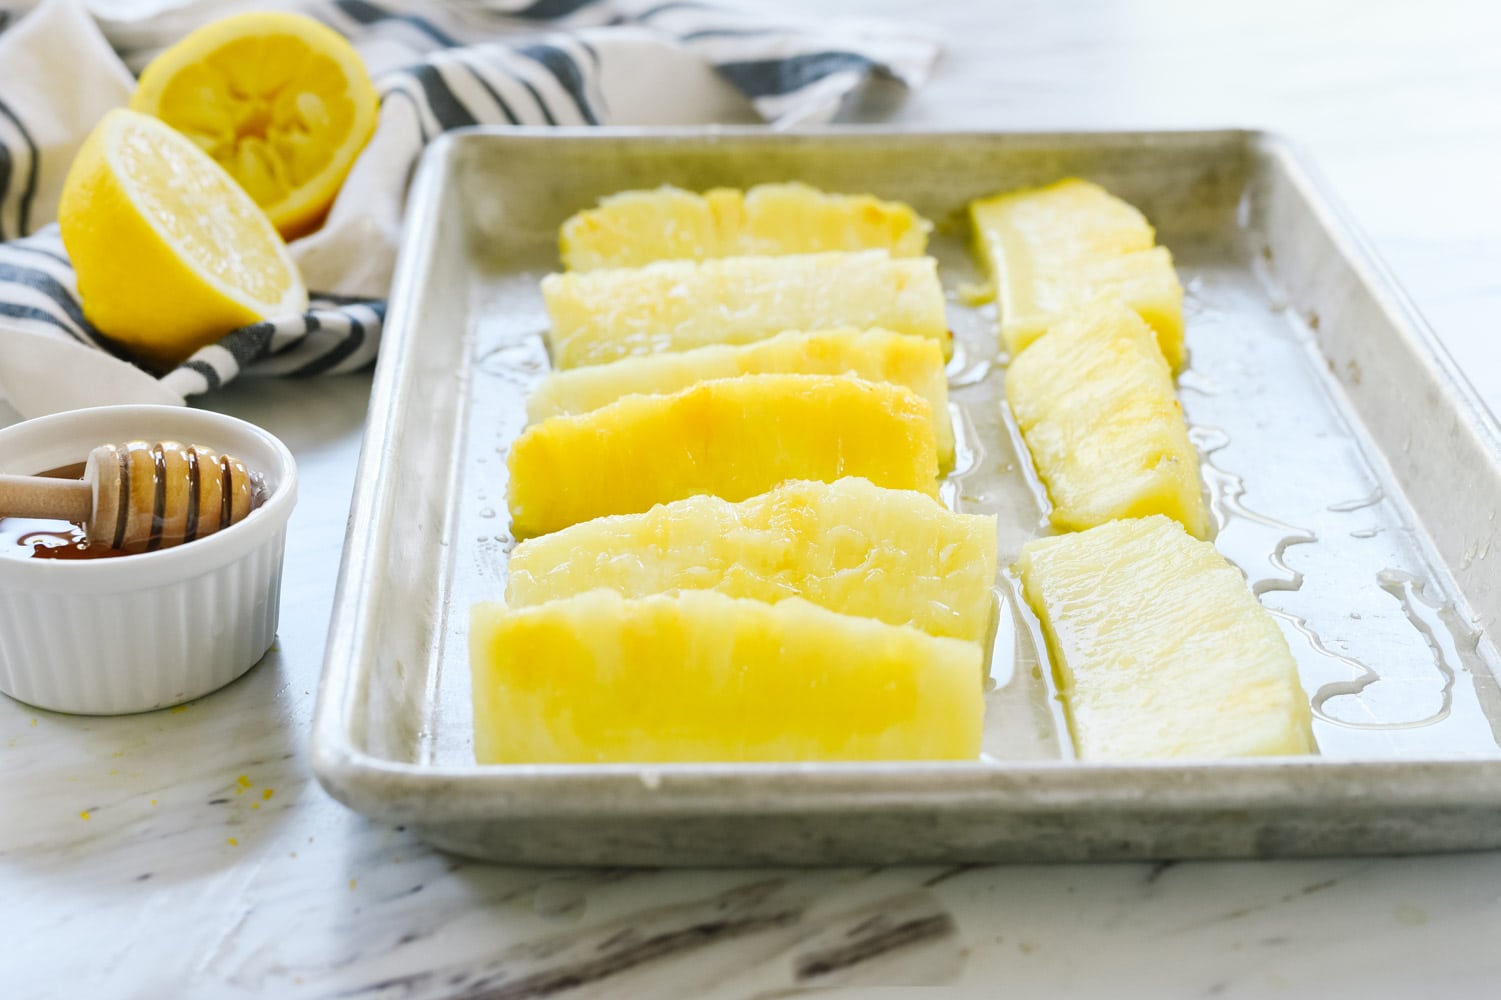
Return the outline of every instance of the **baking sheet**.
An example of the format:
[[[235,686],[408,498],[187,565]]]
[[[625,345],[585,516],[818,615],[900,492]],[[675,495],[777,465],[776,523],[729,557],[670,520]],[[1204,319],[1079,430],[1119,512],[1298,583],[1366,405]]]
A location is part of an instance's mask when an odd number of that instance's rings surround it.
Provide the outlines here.
[[[436,842],[470,854],[521,861],[655,864],[1147,856],[1414,850],[1501,845],[1501,707],[1495,646],[1484,630],[1497,616],[1494,507],[1498,465],[1495,424],[1281,142],[1251,132],[996,136],[988,134],[527,131],[456,134],[429,154],[417,183],[372,406],[314,735],[314,765],[329,791],[367,814],[418,823]],[[670,182],[694,189],[789,179],[905,200],[939,224],[932,243],[948,293],[957,350],[948,372],[960,455],[942,491],[955,510],[997,514],[1002,565],[1046,526],[1046,503],[1000,397],[1004,358],[996,359],[993,308],[966,308],[958,289],[976,279],[960,213],[970,197],[1075,173],[1095,179],[1148,213],[1184,278],[1190,364],[1178,383],[1219,526],[1217,541],[1285,631],[1313,705],[1321,758],[1134,766],[1074,762],[1036,624],[1007,572],[999,576],[982,761],[962,764],[477,767],[473,763],[466,639],[468,605],[501,594],[510,539],[505,506],[505,452],[524,424],[524,397],[548,368],[538,280],[556,265],[556,225],[607,192]]]

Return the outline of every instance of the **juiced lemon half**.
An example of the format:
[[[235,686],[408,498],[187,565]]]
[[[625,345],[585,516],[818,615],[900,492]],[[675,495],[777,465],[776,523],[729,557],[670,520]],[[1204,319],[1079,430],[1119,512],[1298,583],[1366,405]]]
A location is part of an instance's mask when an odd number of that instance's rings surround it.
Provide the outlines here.
[[[150,365],[167,369],[231,330],[271,316],[301,312],[307,307],[307,292],[286,247],[267,217],[233,179],[192,142],[155,118],[120,109],[106,115],[81,147],[65,180],[59,208],[60,233],[76,271],[84,315],[101,330]]]
[[[161,119],[189,137],[230,173],[264,210],[283,237],[291,239],[317,228],[375,126],[379,99],[358,52],[339,34],[307,16],[264,11],[227,17],[194,31],[151,62],[141,76],[129,107]]]

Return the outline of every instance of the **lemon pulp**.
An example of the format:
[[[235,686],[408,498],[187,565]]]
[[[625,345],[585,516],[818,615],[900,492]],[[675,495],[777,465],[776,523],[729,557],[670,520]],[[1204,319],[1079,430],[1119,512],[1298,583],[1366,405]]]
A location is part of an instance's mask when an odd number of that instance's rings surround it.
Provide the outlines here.
[[[235,328],[274,316],[299,313],[307,307],[307,292],[284,243],[267,218],[233,179],[190,141],[155,118],[120,109],[106,115],[80,148],[65,180],[59,207],[60,234],[76,272],[83,313],[95,326],[149,366],[167,369]]]
[[[283,13],[253,13],[221,19],[192,33],[154,60],[146,69],[131,100],[131,108],[158,117],[186,135],[234,177],[288,239],[306,233],[318,226],[374,127],[379,99],[357,52],[337,33],[306,16]]]

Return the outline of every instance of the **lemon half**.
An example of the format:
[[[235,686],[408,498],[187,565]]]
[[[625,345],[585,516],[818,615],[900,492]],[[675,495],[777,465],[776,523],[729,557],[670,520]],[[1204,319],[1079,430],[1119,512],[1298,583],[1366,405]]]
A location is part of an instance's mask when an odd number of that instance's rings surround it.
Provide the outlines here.
[[[192,139],[241,184],[288,240],[317,229],[357,157],[375,128],[379,99],[359,55],[341,35],[307,16],[265,11],[227,17],[196,30],[158,56],[144,69],[129,107],[160,118]]]
[[[257,205],[222,168],[189,140],[155,118],[121,109],[107,113],[81,147],[66,177],[59,208],[61,236],[76,271],[84,314],[96,327],[147,363],[165,370],[234,328],[269,317],[300,312],[307,308],[307,292],[283,240]]]

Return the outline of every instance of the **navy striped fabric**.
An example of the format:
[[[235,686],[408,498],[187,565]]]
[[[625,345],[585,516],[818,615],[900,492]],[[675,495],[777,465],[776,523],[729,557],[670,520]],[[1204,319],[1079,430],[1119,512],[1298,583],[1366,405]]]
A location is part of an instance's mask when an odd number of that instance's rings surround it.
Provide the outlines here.
[[[626,0],[308,0],[298,8],[345,34],[373,63],[383,108],[376,136],[365,153],[405,160],[384,173],[402,180],[426,141],[446,130],[475,124],[594,125],[610,123],[609,96],[601,91],[601,65],[620,30],[643,32],[697,56],[739,89],[768,121],[806,116],[810,106],[834,103],[874,73],[918,85],[937,52],[935,44],[871,24],[856,32],[814,22],[792,24],[705,3]],[[0,326],[70,338],[80,345],[124,356],[84,316],[67,256],[51,218],[56,206],[39,202],[39,178],[67,164],[48,161],[39,123],[6,98],[5,65],[0,60],[0,241]],[[166,387],[184,397],[214,390],[240,375],[309,376],[352,371],[369,364],[377,354],[384,311],[382,273],[333,281],[325,287],[356,286],[366,296],[314,296],[311,311],[234,330],[161,378]],[[223,7],[198,2],[149,23],[100,24],[115,54],[134,72],[192,27],[225,13]],[[400,117],[415,141],[384,141],[381,133]],[[25,20],[0,13],[0,43]],[[400,200],[399,188],[378,196]]]
[[[30,230],[29,218],[36,192],[39,164],[38,147],[20,116],[4,101],[0,99],[0,239],[7,239],[26,234]]]

